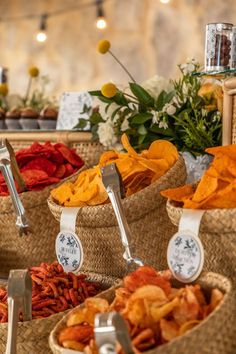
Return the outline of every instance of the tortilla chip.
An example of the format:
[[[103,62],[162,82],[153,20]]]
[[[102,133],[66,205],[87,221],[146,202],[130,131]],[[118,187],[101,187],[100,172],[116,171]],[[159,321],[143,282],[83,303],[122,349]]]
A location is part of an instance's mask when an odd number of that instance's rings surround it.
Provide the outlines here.
[[[194,187],[190,184],[177,188],[173,189],[169,189],[161,191],[161,195],[169,199],[174,201],[181,202],[188,198],[190,198],[193,196],[194,192]]]
[[[194,202],[198,202],[198,203],[204,200],[217,190],[218,184],[218,179],[210,176],[205,173],[201,179],[197,187],[193,197],[192,200]]]

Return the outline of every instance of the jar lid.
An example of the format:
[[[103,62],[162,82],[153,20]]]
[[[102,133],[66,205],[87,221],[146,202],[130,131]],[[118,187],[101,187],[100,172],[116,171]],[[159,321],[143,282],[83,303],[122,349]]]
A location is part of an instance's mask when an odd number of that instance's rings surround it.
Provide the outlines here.
[[[233,26],[233,24],[231,23],[208,23],[207,26],[212,25],[216,25],[214,26],[218,29],[216,30],[232,30]]]

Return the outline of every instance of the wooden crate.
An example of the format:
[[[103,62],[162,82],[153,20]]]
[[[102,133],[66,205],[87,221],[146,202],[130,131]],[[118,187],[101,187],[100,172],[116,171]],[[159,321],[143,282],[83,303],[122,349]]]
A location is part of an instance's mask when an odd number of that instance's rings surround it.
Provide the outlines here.
[[[232,77],[224,81],[223,88],[224,93],[223,110],[223,126],[222,145],[235,144],[236,144],[236,77]]]

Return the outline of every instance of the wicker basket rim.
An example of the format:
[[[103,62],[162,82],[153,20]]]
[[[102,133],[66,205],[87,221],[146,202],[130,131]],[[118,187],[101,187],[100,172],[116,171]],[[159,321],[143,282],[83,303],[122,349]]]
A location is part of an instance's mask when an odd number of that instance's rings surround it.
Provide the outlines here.
[[[200,231],[206,232],[210,234],[222,233],[226,234],[227,233],[235,232],[235,228],[234,224],[228,222],[229,219],[233,220],[236,216],[236,208],[227,208],[229,209],[224,208],[220,209],[219,207],[215,209],[209,209],[205,210],[204,214],[203,214],[201,222]],[[175,225],[178,225],[184,208],[179,206],[175,206],[173,201],[168,199],[166,206],[167,212],[170,218]],[[217,225],[217,227],[215,226],[212,225]]]
[[[182,163],[184,163],[183,157],[179,154],[179,158],[171,168],[162,176],[156,181],[150,185],[130,196],[129,196],[122,200],[122,204],[123,204],[125,208],[134,203],[135,200],[139,199],[139,200],[143,197],[145,197],[146,192],[156,191],[159,187],[159,192],[162,188],[162,185],[164,180],[168,179],[175,174],[176,170],[180,167]],[[93,206],[78,207],[79,210],[83,211],[83,212],[86,216],[88,213],[92,215],[96,214],[102,211],[105,213],[112,213],[113,209],[112,210],[112,206],[109,202],[109,204]],[[57,209],[58,212],[61,213],[63,209],[67,208],[69,207],[63,207],[57,204],[50,195],[48,199],[49,209],[51,205],[53,209]],[[153,210],[155,207],[154,205]]]
[[[57,187],[62,183],[66,182],[66,181],[76,177],[84,168],[86,168],[87,167],[83,166],[77,171],[69,176],[64,178],[57,183],[52,184],[39,191],[28,191],[20,193],[19,196],[23,204],[25,208],[26,209],[31,208],[35,208],[45,203],[51,190]],[[2,207],[5,211],[1,211],[1,213],[5,213],[6,214],[11,213],[13,209],[11,210],[12,206],[12,202],[11,197],[10,195],[6,196],[0,196],[0,211]],[[24,204],[25,202],[26,204],[25,206]]]
[[[175,338],[169,342],[145,352],[146,353],[153,353],[154,349],[157,354],[159,350],[163,350],[168,347],[173,346],[180,341],[185,339],[188,336],[190,336],[200,329],[199,328],[207,323],[219,312],[221,308],[232,294],[231,295],[232,287],[232,282],[226,277],[220,274],[212,272],[206,272],[201,274],[199,278],[192,283],[194,284],[199,281],[207,288],[209,287],[209,283],[212,280],[217,280],[222,283],[224,282],[226,290],[224,290],[224,297],[220,304],[215,308],[213,312],[192,329],[186,332],[185,334]],[[51,332],[49,338],[50,346],[53,346],[61,354],[67,354],[66,349],[60,346],[57,341],[56,336],[57,329],[62,321],[64,322],[67,317],[71,313],[67,313],[57,324]],[[81,304],[69,312],[76,311],[76,309],[84,306],[84,304]],[[109,291],[114,291],[116,287],[111,287],[113,288],[106,290]],[[84,352],[77,352],[82,354]]]

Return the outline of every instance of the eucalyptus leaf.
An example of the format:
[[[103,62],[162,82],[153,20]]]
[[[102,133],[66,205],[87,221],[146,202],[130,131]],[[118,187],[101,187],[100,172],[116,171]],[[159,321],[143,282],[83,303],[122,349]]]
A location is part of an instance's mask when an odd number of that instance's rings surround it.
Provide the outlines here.
[[[135,96],[136,97],[137,97],[141,104],[145,105],[146,106],[153,107],[154,105],[154,100],[152,96],[141,86],[136,83],[130,83],[129,85],[132,92]]]
[[[144,125],[142,125],[144,124],[140,125],[138,129],[138,133],[141,135],[146,135],[148,132]]]
[[[90,121],[94,126],[94,124],[98,124],[102,122],[104,122],[104,121],[100,113],[96,112],[94,112],[90,117]]]
[[[93,91],[88,91],[88,93],[92,96],[103,96],[100,90],[91,90]]]
[[[155,104],[155,108],[157,111],[161,111],[165,103],[166,92],[164,91],[162,91],[159,95],[157,99],[156,100]]]
[[[133,115],[132,122],[132,123],[137,124],[142,124],[148,121],[149,120],[151,120],[153,116],[151,113],[139,113],[134,116]]]
[[[146,137],[146,135],[140,135],[138,139],[138,144],[141,145],[144,141]]]
[[[76,126],[75,125],[73,129],[84,129],[86,126],[88,122],[88,120],[83,118],[80,118]]]

